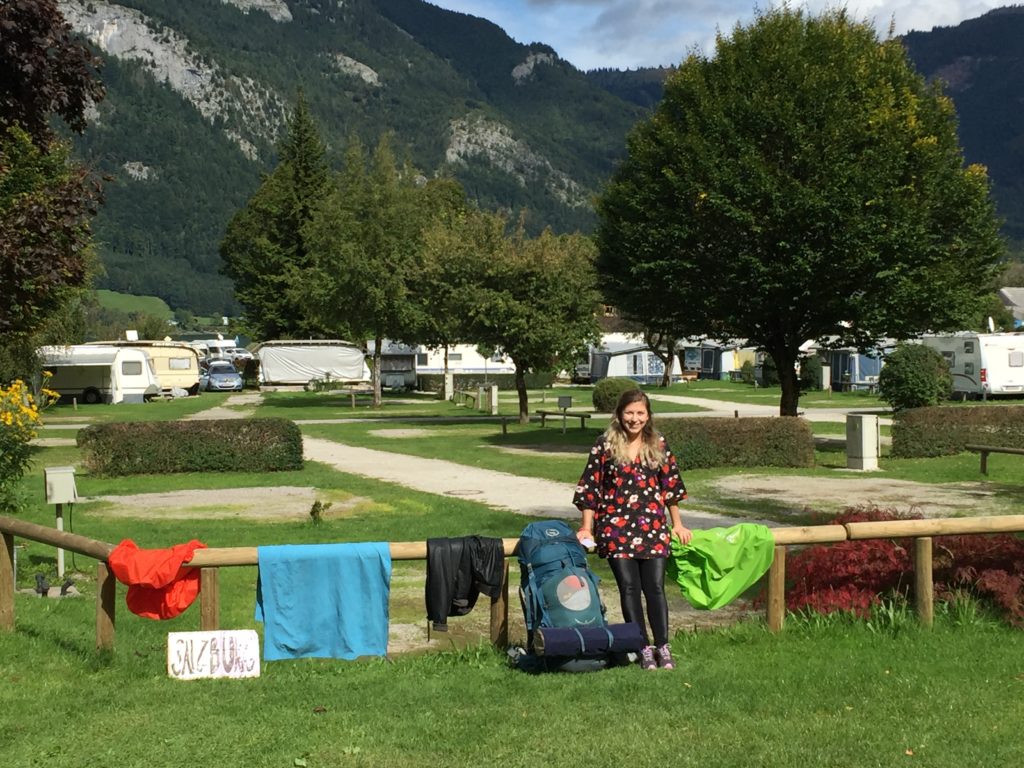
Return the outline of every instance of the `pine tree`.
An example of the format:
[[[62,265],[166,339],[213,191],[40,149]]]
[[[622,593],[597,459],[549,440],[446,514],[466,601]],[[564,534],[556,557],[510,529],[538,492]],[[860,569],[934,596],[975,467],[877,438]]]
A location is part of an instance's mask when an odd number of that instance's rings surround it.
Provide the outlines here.
[[[236,213],[229,224],[220,251],[224,264],[223,272],[234,280],[236,297],[243,308],[243,327],[255,337],[262,339],[324,336],[324,327],[313,319],[297,285],[303,283],[311,265],[304,231],[317,209],[330,194],[332,187],[325,147],[301,90],[279,146],[279,163],[265,179],[244,208]]]

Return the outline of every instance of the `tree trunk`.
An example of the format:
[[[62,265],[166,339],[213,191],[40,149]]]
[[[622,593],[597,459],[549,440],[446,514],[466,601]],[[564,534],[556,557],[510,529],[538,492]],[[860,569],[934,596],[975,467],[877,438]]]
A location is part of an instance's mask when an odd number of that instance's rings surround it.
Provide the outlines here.
[[[518,395],[519,411],[519,423],[524,425],[529,423],[529,410],[528,397],[525,379],[525,370],[516,361],[515,382]]]
[[[381,379],[382,357],[382,348],[383,340],[379,335],[375,339],[375,349],[373,357],[372,373],[373,395],[373,407],[378,408],[382,406],[382,384]]]
[[[797,416],[800,395],[799,380],[796,368],[797,353],[784,348],[779,348],[770,352],[776,365],[782,391],[780,403],[780,416]]]
[[[662,361],[664,365],[664,370],[661,384],[659,385],[663,388],[669,387],[672,383],[671,378],[674,365],[675,355],[675,347],[676,341],[672,338],[668,338],[666,342],[667,357],[662,357],[660,350],[656,350],[657,355]]]

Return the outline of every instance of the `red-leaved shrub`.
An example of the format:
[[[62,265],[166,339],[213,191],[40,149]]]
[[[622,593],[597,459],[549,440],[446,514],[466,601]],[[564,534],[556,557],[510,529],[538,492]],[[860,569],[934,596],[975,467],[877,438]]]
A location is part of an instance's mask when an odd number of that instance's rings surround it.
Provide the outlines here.
[[[787,608],[792,611],[810,610],[820,613],[842,611],[866,618],[872,605],[884,598],[912,596],[913,584],[912,538],[845,541],[830,545],[816,545],[807,548],[787,560]],[[936,597],[941,600],[966,592],[990,604],[1012,625],[1024,627],[1024,540],[1011,534],[936,536],[933,546],[933,579]],[[854,507],[846,510],[832,521],[837,524],[904,519],[919,519],[922,515],[868,507]]]

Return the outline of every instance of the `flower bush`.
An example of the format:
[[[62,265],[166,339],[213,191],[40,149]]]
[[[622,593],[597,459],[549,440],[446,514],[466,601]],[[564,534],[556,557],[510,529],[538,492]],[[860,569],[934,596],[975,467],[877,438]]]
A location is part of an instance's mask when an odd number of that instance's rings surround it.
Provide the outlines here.
[[[27,470],[31,455],[30,442],[36,435],[41,419],[41,412],[59,397],[56,393],[44,388],[37,398],[21,380],[16,380],[6,387],[0,387],[0,512],[7,514],[16,511],[19,505],[16,490],[17,484]]]

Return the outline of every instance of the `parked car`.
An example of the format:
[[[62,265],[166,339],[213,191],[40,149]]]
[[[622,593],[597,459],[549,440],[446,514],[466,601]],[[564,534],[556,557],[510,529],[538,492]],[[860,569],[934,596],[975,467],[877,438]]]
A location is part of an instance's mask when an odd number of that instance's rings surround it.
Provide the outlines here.
[[[206,374],[200,378],[205,380],[205,390],[210,391],[241,391],[243,387],[243,379],[232,363],[222,360],[212,360],[209,365]]]
[[[232,360],[251,360],[254,356],[249,350],[242,347],[233,347],[225,350],[225,355]]]

